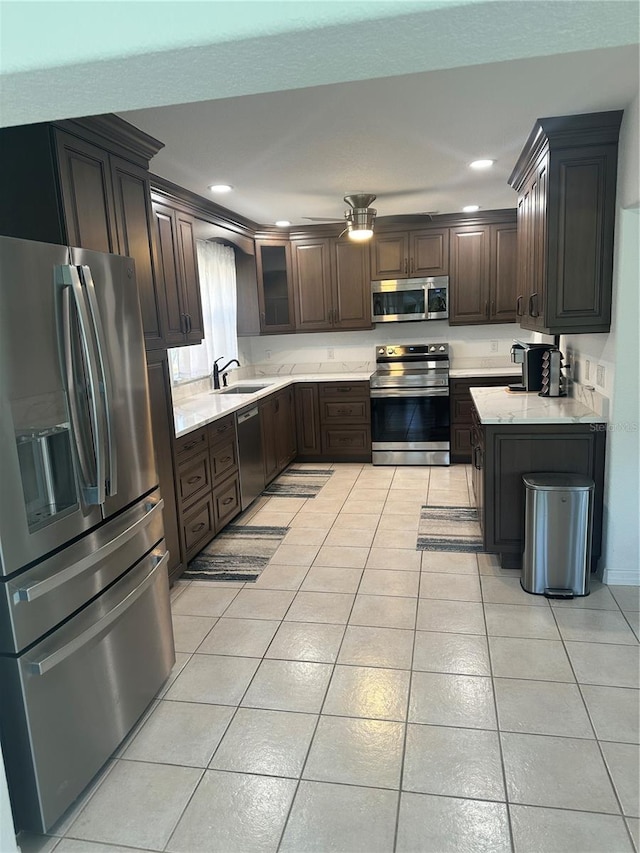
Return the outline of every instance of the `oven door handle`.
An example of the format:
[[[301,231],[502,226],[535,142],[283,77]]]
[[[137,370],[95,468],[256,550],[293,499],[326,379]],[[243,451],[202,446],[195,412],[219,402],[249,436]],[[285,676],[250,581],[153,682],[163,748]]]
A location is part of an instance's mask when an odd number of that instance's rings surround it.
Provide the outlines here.
[[[381,398],[385,397],[398,398],[416,397],[449,396],[449,387],[447,385],[442,387],[418,388],[370,388],[370,394],[371,398]]]

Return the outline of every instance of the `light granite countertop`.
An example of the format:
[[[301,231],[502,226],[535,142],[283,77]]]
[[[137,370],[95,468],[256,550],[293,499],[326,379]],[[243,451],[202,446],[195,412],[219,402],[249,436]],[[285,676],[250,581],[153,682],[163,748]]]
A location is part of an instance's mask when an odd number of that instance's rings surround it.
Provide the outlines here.
[[[522,376],[522,367],[515,364],[502,367],[468,368],[451,368],[449,372],[450,378],[465,378],[501,376],[508,376],[517,378]]]
[[[275,392],[295,383],[304,382],[342,382],[369,381],[372,372],[343,373],[301,374],[272,377],[262,376],[239,381],[228,387],[239,387],[266,385],[262,390],[245,394],[237,393],[225,394],[220,391],[207,391],[176,401],[173,406],[175,435],[179,437],[216,420],[230,413],[246,408]]]
[[[569,397],[542,397],[536,392],[510,392],[501,387],[488,387],[475,388],[471,387],[470,392],[482,424],[551,424],[574,423],[607,423],[607,418],[597,413],[577,400]]]

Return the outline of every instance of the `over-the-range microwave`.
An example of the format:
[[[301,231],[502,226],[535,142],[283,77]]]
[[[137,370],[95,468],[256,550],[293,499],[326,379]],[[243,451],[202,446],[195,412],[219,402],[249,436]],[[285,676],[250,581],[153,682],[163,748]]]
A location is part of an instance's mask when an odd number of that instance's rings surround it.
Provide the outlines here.
[[[374,323],[444,319],[449,318],[448,283],[448,276],[439,276],[435,277],[392,280],[372,281],[372,319]]]

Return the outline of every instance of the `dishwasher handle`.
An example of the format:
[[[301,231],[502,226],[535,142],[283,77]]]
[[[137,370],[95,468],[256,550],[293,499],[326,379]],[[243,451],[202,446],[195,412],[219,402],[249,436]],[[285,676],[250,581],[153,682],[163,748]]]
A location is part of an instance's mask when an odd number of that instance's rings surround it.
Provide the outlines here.
[[[257,405],[249,410],[237,415],[237,423],[240,424],[259,414],[259,411]]]

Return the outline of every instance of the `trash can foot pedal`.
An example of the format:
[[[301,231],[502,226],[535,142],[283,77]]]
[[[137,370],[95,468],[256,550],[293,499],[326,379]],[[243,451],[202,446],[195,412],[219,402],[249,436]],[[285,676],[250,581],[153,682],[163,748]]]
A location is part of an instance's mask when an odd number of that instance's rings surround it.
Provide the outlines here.
[[[574,599],[574,594],[573,590],[569,589],[553,588],[545,588],[544,593],[545,597],[553,599]]]

